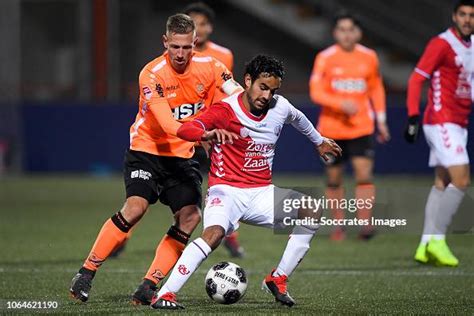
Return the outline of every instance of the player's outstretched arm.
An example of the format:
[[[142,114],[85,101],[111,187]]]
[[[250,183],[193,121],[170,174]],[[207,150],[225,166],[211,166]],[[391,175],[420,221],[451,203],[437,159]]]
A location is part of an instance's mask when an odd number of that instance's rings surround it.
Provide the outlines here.
[[[235,139],[236,141],[239,137],[238,135],[232,132],[228,131],[224,129],[213,129],[209,131],[206,131],[202,123],[197,121],[191,121],[193,122],[188,122],[181,125],[177,132],[177,136],[182,139],[192,142],[201,141],[211,141],[223,144],[232,144]]]
[[[209,141],[211,141],[222,144],[232,144],[234,140],[236,140],[240,137],[235,133],[231,132],[224,129],[216,129],[209,131],[205,131],[203,135],[202,136],[202,140]]]

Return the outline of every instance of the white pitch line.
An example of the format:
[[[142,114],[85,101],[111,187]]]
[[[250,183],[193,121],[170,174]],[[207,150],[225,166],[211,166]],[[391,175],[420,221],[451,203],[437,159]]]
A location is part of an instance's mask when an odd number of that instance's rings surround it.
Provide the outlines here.
[[[439,268],[435,270],[429,269],[425,270],[421,268],[416,270],[364,270],[359,270],[355,269],[347,270],[339,270],[335,269],[329,270],[306,270],[296,271],[296,274],[304,275],[327,276],[412,276],[435,277],[474,277],[474,272],[461,270],[457,269]],[[60,273],[73,273],[77,272],[77,269],[67,268],[32,268],[10,267],[0,267],[0,273],[49,273],[53,272]],[[144,273],[144,270],[134,269],[110,268],[105,267],[100,270],[100,273],[108,274],[112,273],[115,274],[119,273],[126,274],[137,274]],[[262,270],[245,270],[249,274],[264,274],[268,271]],[[208,272],[200,269],[195,273],[204,275]]]

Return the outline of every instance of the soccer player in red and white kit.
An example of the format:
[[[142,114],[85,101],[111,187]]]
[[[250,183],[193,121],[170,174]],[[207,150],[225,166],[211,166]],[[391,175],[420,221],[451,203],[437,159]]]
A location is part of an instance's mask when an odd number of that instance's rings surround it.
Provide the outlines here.
[[[473,45],[474,15],[474,0],[461,0],[456,4],[452,15],[453,27],[431,39],[409,80],[407,102],[409,117],[405,137],[408,142],[413,143],[417,138],[419,126],[419,105],[423,81],[430,80],[427,104],[423,120],[423,130],[430,149],[429,166],[435,168],[435,180],[426,204],[423,234],[414,258],[417,262],[456,267],[459,261],[451,252],[445,241],[447,229],[463,198],[466,190],[470,184],[469,158],[466,150],[468,118],[474,98],[474,49]]]
[[[176,264],[168,280],[152,300],[152,307],[158,309],[175,309],[184,308],[176,300],[176,294],[200,265],[219,244],[224,237],[237,229],[240,221],[259,226],[273,227],[276,222],[274,212],[274,190],[277,188],[272,185],[272,163],[276,144],[284,124],[291,124],[312,141],[321,156],[327,160],[326,154],[340,155],[341,151],[338,145],[332,140],[322,137],[315,129],[310,121],[285,98],[275,93],[280,87],[284,73],[283,64],[277,59],[264,55],[258,55],[247,64],[244,77],[245,91],[213,105],[197,119],[179,128],[177,136],[188,141],[197,141],[205,138],[214,129],[223,129],[236,134],[232,144],[214,144],[211,156],[211,169],[209,175],[209,187],[203,222],[204,230],[201,236],[187,246],[180,259]],[[281,260],[276,269],[267,275],[263,284],[275,296],[276,300],[285,305],[290,306],[296,304],[287,291],[287,279],[307,252],[317,227],[318,226],[296,226],[291,235]]]

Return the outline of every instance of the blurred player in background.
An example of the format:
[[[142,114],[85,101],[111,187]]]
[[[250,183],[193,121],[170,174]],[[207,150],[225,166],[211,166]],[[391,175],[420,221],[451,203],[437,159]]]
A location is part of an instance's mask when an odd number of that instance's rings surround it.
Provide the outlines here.
[[[462,201],[466,190],[470,184],[470,172],[469,159],[466,147],[468,137],[466,128],[474,96],[473,82],[474,78],[474,49],[473,45],[474,15],[474,0],[461,0],[456,5],[452,14],[453,26],[430,40],[408,83],[407,105],[409,117],[405,137],[408,142],[414,143],[418,136],[419,124],[419,107],[422,88],[425,81],[430,80],[428,99],[423,120],[423,130],[430,149],[429,166],[435,168],[435,179],[426,203],[423,235],[414,257],[416,261],[423,263],[431,262],[445,266],[457,266],[459,261],[451,252],[445,240],[445,235],[453,217]]]
[[[225,64],[225,65],[231,72],[233,69],[233,54],[230,50],[209,40],[214,28],[215,14],[214,10],[204,3],[202,2],[197,2],[189,5],[182,11],[191,17],[194,21],[196,25],[197,41],[195,50],[205,55],[213,57]],[[244,257],[244,250],[238,239],[238,233],[234,231],[234,233],[226,237],[223,242],[232,257]],[[195,155],[193,158],[199,161],[201,166],[201,171],[209,171],[209,161],[207,151],[209,146],[197,146]]]
[[[180,124],[197,116],[203,108],[220,99],[243,89],[233,79],[229,69],[211,57],[192,52],[196,39],[194,22],[188,15],[178,14],[168,18],[163,42],[167,51],[161,56],[148,63],[142,70],[139,77],[139,110],[135,122],[130,129],[130,147],[125,154],[124,169],[124,176],[126,191],[126,201],[122,209],[104,223],[90,252],[83,265],[72,281],[70,292],[73,297],[84,302],[88,300],[93,278],[96,272],[115,248],[123,243],[132,228],[146,212],[149,206],[160,200],[163,204],[168,205],[173,213],[175,221],[157,247],[155,257],[143,281],[133,295],[133,303],[149,305],[157,284],[166,276],[181,254],[191,234],[201,219],[201,177],[198,163],[191,159],[194,153],[194,143],[184,141],[176,136]]]
[[[213,250],[217,248],[225,236],[238,228],[240,220],[250,224],[271,228],[275,223],[274,198],[274,189],[271,170],[276,144],[284,124],[291,124],[299,131],[310,139],[322,157],[329,153],[335,156],[340,155],[340,149],[335,142],[320,135],[306,117],[283,97],[274,93],[280,88],[284,73],[283,64],[274,58],[259,54],[246,65],[245,78],[245,91],[225,99],[221,102],[213,105],[196,120],[183,124],[177,135],[189,141],[199,141],[206,130],[225,129],[235,134],[233,144],[214,144],[212,153],[208,195],[204,215],[204,230],[201,236],[187,246],[167,281],[153,299],[152,307],[159,309],[178,309],[183,308],[176,300],[176,294]],[[317,224],[310,226],[297,226],[291,235],[278,267],[268,274],[263,284],[275,297],[278,302],[292,307],[295,303],[287,291],[287,280],[309,249],[311,240],[315,233]]]
[[[196,25],[197,40],[195,50],[205,55],[213,57],[220,61],[231,71],[233,70],[233,56],[232,51],[211,41],[209,38],[213,31],[215,16],[215,11],[203,2],[197,2],[189,5],[182,11],[191,17],[194,21]]]
[[[373,135],[375,130],[374,121],[376,121],[378,132],[377,140],[382,143],[386,142],[391,138],[386,122],[386,115],[385,92],[379,70],[378,58],[375,51],[359,44],[362,34],[359,22],[355,17],[347,13],[343,13],[336,16],[334,20],[333,35],[336,43],[321,52],[316,56],[309,86],[311,100],[323,108],[319,117],[318,129],[322,134],[335,140],[343,151],[342,156],[327,163],[327,184],[326,197],[333,199],[343,199],[345,194],[342,184],[343,180],[344,164],[349,158],[353,168],[356,184],[355,195],[357,199],[370,199],[375,197],[375,187],[373,181],[374,142]],[[332,240],[342,240],[346,237],[344,227],[336,226],[331,234]],[[361,230],[359,235],[360,239],[370,239],[373,235],[374,231],[371,226],[364,226]],[[367,219],[371,218],[371,209],[366,208],[357,210],[358,219]],[[334,219],[343,219],[345,215],[342,209],[332,209]]]

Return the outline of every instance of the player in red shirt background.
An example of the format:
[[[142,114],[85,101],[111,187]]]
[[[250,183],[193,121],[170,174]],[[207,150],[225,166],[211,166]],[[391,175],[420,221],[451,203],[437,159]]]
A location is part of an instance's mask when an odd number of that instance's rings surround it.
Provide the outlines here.
[[[431,39],[410,78],[408,83],[407,104],[409,117],[405,137],[409,143],[414,143],[418,136],[419,124],[419,108],[421,91],[424,81],[429,80],[428,98],[423,120],[423,130],[430,149],[429,166],[435,168],[435,179],[426,203],[423,234],[414,259],[421,263],[434,263],[445,266],[457,266],[459,261],[451,252],[445,240],[445,236],[452,219],[463,199],[466,190],[470,184],[470,173],[469,158],[466,150],[468,117],[470,113],[473,100],[474,60],[473,34],[474,26],[474,0],[461,0],[455,6],[452,16],[453,26]]]

